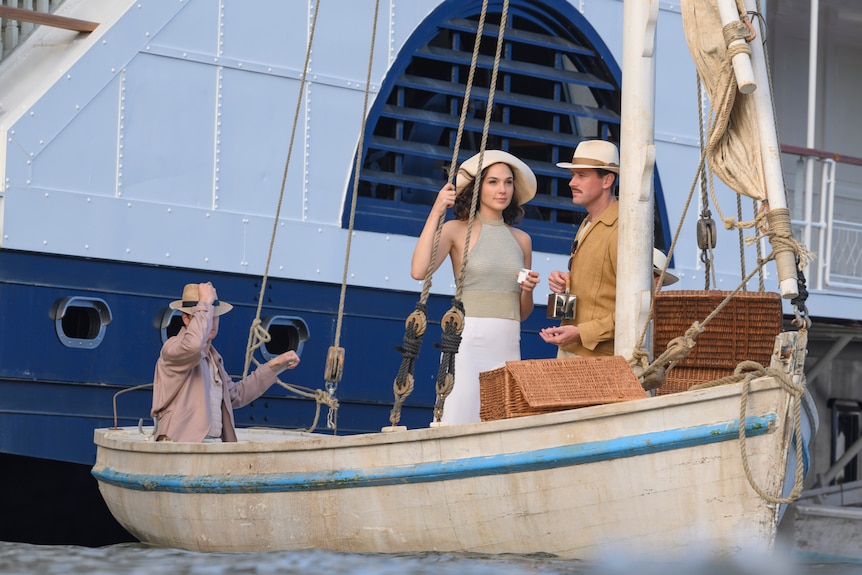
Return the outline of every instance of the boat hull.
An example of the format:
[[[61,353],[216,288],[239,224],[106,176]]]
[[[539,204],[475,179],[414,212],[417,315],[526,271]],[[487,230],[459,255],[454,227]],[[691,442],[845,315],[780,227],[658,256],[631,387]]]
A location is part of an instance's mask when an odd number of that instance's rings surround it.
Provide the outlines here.
[[[755,494],[743,468],[738,437],[741,385],[723,387],[541,415],[474,424],[339,437],[266,430],[244,430],[236,444],[152,443],[131,428],[96,430],[97,460],[93,473],[111,512],[128,531],[148,544],[202,551],[258,551],[320,548],[346,552],[415,552],[548,553],[569,558],[595,559],[615,551],[637,554],[691,553],[693,549],[719,554],[772,549],[780,509]],[[790,437],[787,426],[788,398],[779,385],[769,378],[754,381],[748,400],[745,449],[753,480],[768,493],[781,494]]]

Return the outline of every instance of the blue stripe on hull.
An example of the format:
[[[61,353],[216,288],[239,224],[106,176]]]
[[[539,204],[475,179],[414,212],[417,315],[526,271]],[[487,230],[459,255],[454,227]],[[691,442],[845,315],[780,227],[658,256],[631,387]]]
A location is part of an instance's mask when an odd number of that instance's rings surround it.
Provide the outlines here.
[[[735,420],[726,423],[650,433],[604,441],[584,443],[540,450],[411,465],[375,468],[371,471],[356,469],[314,473],[285,473],[236,476],[203,476],[189,479],[182,476],[131,474],[110,469],[94,470],[93,474],[99,481],[127,489],[143,491],[186,493],[267,493],[317,491],[334,489],[431,482],[559,468],[668,451],[738,439],[739,421]],[[751,437],[765,434],[776,419],[775,414],[745,418],[746,436]]]

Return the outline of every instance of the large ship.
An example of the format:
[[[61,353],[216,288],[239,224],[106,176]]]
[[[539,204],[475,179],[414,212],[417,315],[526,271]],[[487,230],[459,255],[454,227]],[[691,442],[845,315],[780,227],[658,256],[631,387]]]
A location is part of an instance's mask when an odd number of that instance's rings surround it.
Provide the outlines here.
[[[482,4],[479,0],[304,1],[180,0],[71,0],[35,3],[12,0],[0,7],[3,55],[0,65],[0,448],[4,498],[0,539],[95,544],[124,540],[125,533],[112,527],[89,471],[95,459],[94,429],[148,421],[151,393],[147,388],[162,342],[179,328],[177,312],[168,308],[187,282],[212,281],[236,310],[223,321],[217,345],[234,375],[246,371],[250,327],[258,318],[273,338],[253,354],[257,362],[290,348],[303,358],[286,383],[308,391],[328,388],[340,405],[329,429],[341,435],[377,430],[388,425],[406,320],[419,300],[422,283],[409,278],[409,259],[436,192],[447,180]],[[757,6],[751,20],[766,33],[783,155],[784,177],[796,237],[817,255],[807,270],[807,310],[812,318],[808,379],[824,420],[813,456],[813,472],[828,469],[861,434],[862,397],[857,384],[861,312],[862,172],[853,98],[862,47],[854,28],[862,9],[853,1],[792,0]],[[565,171],[557,168],[583,139],[620,141],[622,2],[615,0],[510,0],[487,145],[522,157],[538,176],[538,192],[519,225],[533,237],[533,267],[544,280],[552,269],[564,269],[576,226],[585,214],[572,204]],[[655,246],[668,250],[681,224],[670,264],[683,289],[733,290],[763,253],[719,224],[715,250],[698,247],[698,219],[715,215],[712,180],[693,180],[703,146],[702,124],[709,120],[682,30],[679,1],[657,2],[655,109]],[[415,368],[417,386],[403,406],[400,424],[420,428],[432,421],[440,323],[454,292],[453,274],[443,266],[433,280],[427,309],[432,324]],[[265,396],[235,413],[240,426],[327,429],[328,407],[274,385]],[[503,1],[490,1],[458,160],[479,150]],[[556,352],[537,336],[546,320],[545,293],[538,291],[534,314],[522,325],[521,346],[524,359],[551,357]],[[346,350],[338,385],[326,380],[327,353],[334,344]],[[777,291],[777,279],[768,275],[753,278],[746,289]],[[720,207],[737,214],[734,195],[715,182]],[[858,479],[859,459],[850,461],[840,478]],[[784,301],[786,322],[797,319],[799,308]],[[740,219],[751,218],[751,203],[740,205]]]

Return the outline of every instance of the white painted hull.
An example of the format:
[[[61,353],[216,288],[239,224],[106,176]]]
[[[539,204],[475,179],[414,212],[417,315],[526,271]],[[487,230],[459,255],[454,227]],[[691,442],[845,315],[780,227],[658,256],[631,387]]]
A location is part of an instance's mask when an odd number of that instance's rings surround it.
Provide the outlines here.
[[[202,551],[256,551],[319,548],[348,552],[416,552],[549,553],[568,558],[596,559],[614,550],[635,554],[731,553],[739,550],[768,551],[774,542],[779,509],[756,494],[745,475],[737,436],[741,384],[556,413],[466,425],[340,437],[265,430],[245,430],[236,444],[149,443],[134,428],[96,430],[97,461],[93,470],[107,505],[121,524],[144,543]],[[787,394],[769,378],[753,382],[746,418],[749,428],[746,450],[753,477],[768,494],[782,493],[788,447]]]

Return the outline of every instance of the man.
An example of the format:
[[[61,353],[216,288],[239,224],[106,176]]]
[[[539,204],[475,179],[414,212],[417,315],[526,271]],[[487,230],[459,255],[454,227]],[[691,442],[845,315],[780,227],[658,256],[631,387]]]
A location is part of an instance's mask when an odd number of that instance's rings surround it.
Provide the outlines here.
[[[258,398],[276,381],[278,373],[299,364],[299,356],[292,350],[271,359],[241,381],[234,382],[225,370],[222,357],[211,344],[219,330],[219,317],[233,308],[231,304],[218,300],[216,291],[211,283],[186,284],[181,300],[171,302],[170,307],[181,311],[184,327],[164,343],[155,370],[151,416],[157,421],[157,440],[187,442],[218,441],[237,441],[233,409],[246,405]]]
[[[544,341],[558,346],[557,357],[614,355],[614,341],[617,251],[618,237],[618,203],[614,192],[619,172],[619,152],[614,144],[601,140],[588,140],[580,143],[574,153],[572,161],[557,163],[558,167],[569,169],[572,175],[569,183],[573,203],[586,209],[587,215],[579,228],[572,246],[572,253],[567,271],[553,270],[547,280],[553,293],[565,293],[566,287],[577,297],[574,319],[562,321],[560,326],[545,328],[539,332]]]

